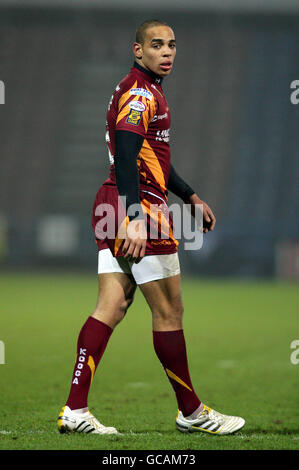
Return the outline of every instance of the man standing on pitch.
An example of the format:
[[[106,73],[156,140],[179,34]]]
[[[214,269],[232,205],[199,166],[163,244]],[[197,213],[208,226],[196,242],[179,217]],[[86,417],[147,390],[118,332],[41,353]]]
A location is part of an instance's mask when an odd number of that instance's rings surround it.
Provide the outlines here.
[[[223,415],[202,403],[194,391],[189,373],[182,321],[183,307],[181,298],[180,269],[177,248],[178,243],[173,234],[173,227],[167,204],[168,191],[172,192],[194,208],[201,206],[203,213],[203,233],[213,230],[216,222],[213,212],[177,174],[170,162],[169,134],[170,124],[170,112],[161,86],[164,77],[170,74],[176,53],[176,44],[173,30],[165,22],[150,20],[143,23],[136,32],[136,41],[133,46],[135,62],[129,73],[117,86],[111,98],[107,112],[106,137],[110,162],[110,175],[98,191],[93,208],[93,226],[99,251],[98,258],[98,270],[99,290],[97,306],[80,331],[77,346],[77,356],[69,396],[59,415],[58,426],[60,432],[80,432],[106,434],[118,433],[115,428],[102,425],[88,410],[87,400],[89,390],[94,374],[115,326],[122,320],[132,302],[138,284],[152,312],[153,336],[154,348],[175,393],[178,405],[176,424],[178,430],[182,432],[200,431],[215,434],[230,434],[240,429],[245,423],[243,418]],[[103,232],[103,207],[110,207],[107,224],[112,217],[116,227],[112,237]],[[158,205],[161,216],[151,210],[152,205]],[[120,195],[125,203],[119,208]],[[156,231],[158,236],[150,236]]]

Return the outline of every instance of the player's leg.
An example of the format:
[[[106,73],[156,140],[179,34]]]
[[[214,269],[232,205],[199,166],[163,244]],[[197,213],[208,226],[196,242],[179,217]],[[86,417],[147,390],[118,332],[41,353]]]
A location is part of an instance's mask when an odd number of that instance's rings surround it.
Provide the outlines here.
[[[194,391],[189,373],[187,355],[182,322],[183,310],[181,295],[180,275],[178,275],[141,284],[139,286],[152,312],[153,326],[153,339],[155,351],[175,392],[178,405],[178,412],[176,420],[176,424],[179,431],[184,432],[204,431],[214,434],[230,434],[240,429],[245,423],[244,418],[223,415],[208,407],[201,402]]]
[[[136,283],[131,275],[118,272],[110,273],[99,274],[98,279],[98,299],[96,307],[92,315],[88,317],[81,330],[78,338],[77,347],[77,356],[73,374],[69,397],[59,416],[58,425],[60,432],[72,430],[83,432],[116,433],[115,428],[107,428],[101,425],[91,414],[88,410],[87,403],[89,390],[97,367],[102,357],[114,328],[121,321],[132,302],[136,287]],[[71,420],[75,421],[72,427]]]
[[[133,301],[136,288],[136,283],[132,275],[116,272],[114,273],[107,273],[99,274],[98,279],[98,298],[96,307],[91,316],[99,321],[103,322],[113,329],[122,320]]]
[[[178,408],[183,411],[185,416],[189,416],[200,407],[201,403],[193,388],[189,372],[182,317],[183,317],[183,305],[181,295],[180,274],[174,276],[141,284],[139,286],[152,312],[153,337],[154,349],[160,361],[175,392],[178,404]]]

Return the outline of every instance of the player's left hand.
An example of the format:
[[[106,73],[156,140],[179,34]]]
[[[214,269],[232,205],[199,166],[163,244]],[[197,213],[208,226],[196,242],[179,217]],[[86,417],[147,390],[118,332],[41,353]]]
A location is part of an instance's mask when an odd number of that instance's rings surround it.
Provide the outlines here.
[[[216,219],[210,207],[195,194],[193,194],[190,198],[189,202],[191,205],[191,212],[194,217],[195,215],[196,210],[195,209],[197,205],[202,205],[203,213],[202,215],[203,219],[203,225],[202,229],[203,233],[206,233],[210,231],[213,231],[214,228],[216,223]]]

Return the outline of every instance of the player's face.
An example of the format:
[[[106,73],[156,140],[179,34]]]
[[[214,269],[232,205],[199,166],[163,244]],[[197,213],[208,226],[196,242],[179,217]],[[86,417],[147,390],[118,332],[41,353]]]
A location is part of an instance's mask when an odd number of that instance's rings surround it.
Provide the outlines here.
[[[135,43],[134,46],[134,50],[135,56],[139,63],[145,68],[163,77],[168,75],[171,73],[172,67],[176,53],[176,43],[174,34],[171,28],[162,25],[153,27],[146,30],[146,35],[144,44],[142,45]]]

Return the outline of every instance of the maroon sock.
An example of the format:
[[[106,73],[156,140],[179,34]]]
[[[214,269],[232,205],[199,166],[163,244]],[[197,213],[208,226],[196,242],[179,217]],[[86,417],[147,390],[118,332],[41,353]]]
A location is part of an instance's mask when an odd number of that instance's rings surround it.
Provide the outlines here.
[[[183,330],[177,330],[175,331],[153,331],[154,349],[161,363],[175,392],[178,404],[178,407],[185,417],[191,414],[200,406],[201,402],[198,398],[193,389],[189,373],[188,366],[186,348]]]
[[[68,399],[66,404],[71,409],[87,408],[87,402],[88,394],[93,377],[98,364],[104,352],[111,334],[113,330],[108,325],[90,316],[85,323],[82,328],[79,335],[77,345],[77,356],[73,374],[71,387]]]

